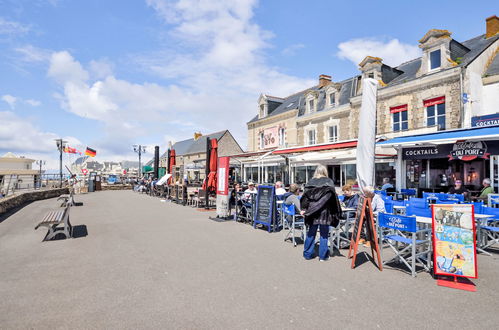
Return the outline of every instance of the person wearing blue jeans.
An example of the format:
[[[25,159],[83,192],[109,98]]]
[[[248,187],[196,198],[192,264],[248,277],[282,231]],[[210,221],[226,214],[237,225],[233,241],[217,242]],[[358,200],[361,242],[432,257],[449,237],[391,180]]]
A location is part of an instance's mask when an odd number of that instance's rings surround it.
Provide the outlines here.
[[[303,256],[307,260],[315,258],[315,236],[319,228],[320,234],[319,257],[321,261],[325,261],[329,259],[328,237],[330,226],[337,226],[341,215],[341,207],[335,191],[334,182],[328,177],[327,168],[322,165],[318,165],[311,180],[306,184],[303,196],[300,200],[301,208],[300,214],[304,216],[306,225],[308,225],[309,229],[305,240]]]
[[[308,260],[312,259],[316,257],[315,252],[315,239],[318,228],[320,232],[320,239],[319,256],[320,260],[328,260],[329,258],[328,238],[329,234],[329,225],[311,225],[308,230],[304,245],[304,250],[303,254],[304,258]]]

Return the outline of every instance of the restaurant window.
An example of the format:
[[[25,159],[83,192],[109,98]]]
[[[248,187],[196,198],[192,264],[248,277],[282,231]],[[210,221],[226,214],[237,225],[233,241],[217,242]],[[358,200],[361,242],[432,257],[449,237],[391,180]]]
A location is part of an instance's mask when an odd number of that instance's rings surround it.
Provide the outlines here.
[[[316,131],[313,129],[309,130],[308,129],[307,136],[307,144],[310,145],[314,145],[316,142]]]
[[[278,134],[279,138],[279,146],[284,146],[285,144],[285,129],[283,128],[279,128]]]
[[[299,166],[295,167],[295,178],[294,183],[299,184],[307,183],[306,182],[306,166]]]
[[[434,70],[435,69],[440,68],[441,64],[441,53],[440,49],[432,52],[430,52],[430,70]]]
[[[351,186],[357,185],[356,165],[357,164],[345,164],[344,167],[344,183],[346,184],[353,185]]]
[[[329,142],[337,142],[338,140],[338,126],[336,125],[332,125],[334,126],[329,126]]]
[[[431,105],[426,107],[427,121],[427,126],[429,127],[437,125],[439,131],[441,130],[445,130],[446,123],[445,112],[445,103],[441,103],[439,104]]]
[[[427,188],[427,160],[406,160],[406,188]]]
[[[259,134],[259,137],[260,149],[264,149],[264,134],[263,132]]]

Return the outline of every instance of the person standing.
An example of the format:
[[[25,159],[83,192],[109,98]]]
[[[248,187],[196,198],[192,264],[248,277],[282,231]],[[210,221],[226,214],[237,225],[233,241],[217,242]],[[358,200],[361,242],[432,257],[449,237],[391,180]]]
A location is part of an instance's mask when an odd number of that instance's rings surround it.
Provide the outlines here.
[[[305,222],[309,228],[305,240],[303,256],[307,260],[315,258],[315,237],[318,229],[320,232],[319,260],[324,261],[329,259],[328,239],[330,226],[337,226],[342,212],[338,198],[335,191],[334,183],[328,176],[327,168],[322,165],[318,165],[311,180],[306,184],[303,195],[301,199],[301,213],[305,218]]]

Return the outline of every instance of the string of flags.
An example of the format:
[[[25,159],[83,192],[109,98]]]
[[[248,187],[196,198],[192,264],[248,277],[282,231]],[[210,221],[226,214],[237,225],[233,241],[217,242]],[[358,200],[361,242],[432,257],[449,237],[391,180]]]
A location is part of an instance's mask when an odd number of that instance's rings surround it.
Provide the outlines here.
[[[73,148],[69,146],[65,146],[63,150],[64,153],[77,154],[82,155],[83,153],[75,148]],[[87,147],[85,153],[85,155],[92,157],[95,157],[97,152],[96,151],[96,150],[89,147]]]

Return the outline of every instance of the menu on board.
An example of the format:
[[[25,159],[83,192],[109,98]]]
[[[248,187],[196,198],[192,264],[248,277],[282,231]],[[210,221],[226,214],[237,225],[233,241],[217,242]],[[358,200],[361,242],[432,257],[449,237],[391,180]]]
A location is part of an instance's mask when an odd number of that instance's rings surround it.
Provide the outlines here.
[[[269,233],[273,224],[274,206],[274,201],[275,195],[274,190],[274,186],[259,186],[258,189],[255,214],[254,224],[262,224],[268,227]]]

